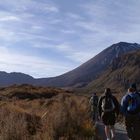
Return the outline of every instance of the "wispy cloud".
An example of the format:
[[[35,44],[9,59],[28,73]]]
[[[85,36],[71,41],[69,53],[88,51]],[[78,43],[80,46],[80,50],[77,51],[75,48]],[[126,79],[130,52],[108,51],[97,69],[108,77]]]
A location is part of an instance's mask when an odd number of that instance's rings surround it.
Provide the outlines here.
[[[20,21],[20,18],[19,18],[15,16],[8,16],[0,18],[0,21]]]
[[[46,10],[48,12],[55,12],[55,13],[59,12],[59,9],[55,6],[50,5],[46,5],[44,8],[44,10]]]
[[[75,30],[63,30],[62,28],[61,32],[65,34],[72,34],[76,33]]]
[[[107,30],[112,31],[121,32],[126,31],[126,29],[127,27],[127,30],[131,30],[131,27],[135,26],[135,21],[136,23],[140,22],[138,16],[140,12],[139,12],[138,8],[140,4],[139,2],[133,1],[128,0],[126,5],[126,1],[120,1],[122,0],[114,1],[105,1],[101,0],[99,1],[93,2],[85,4],[86,5],[81,5],[82,8],[86,10],[85,11],[91,22],[95,23],[99,25],[102,25],[103,29],[105,26]]]
[[[87,52],[82,51],[80,52],[75,52],[68,55],[67,58],[72,59],[70,60],[76,61],[81,64],[87,61],[91,58],[96,55],[96,52],[91,51],[93,52],[89,51],[90,52],[85,51]]]
[[[3,8],[4,10],[14,12],[26,12],[30,11],[32,13],[36,12],[37,10],[49,12],[58,12],[59,10],[53,2],[47,0],[45,1],[28,0],[16,0],[12,1],[6,0],[4,2],[2,1],[1,0],[0,4]]]
[[[6,0],[4,1],[0,1],[0,59],[1,63],[0,66],[1,70],[12,71],[17,71],[26,72],[33,75],[38,76],[50,76],[57,75],[70,70],[86,61],[98,53],[105,48],[112,44],[120,41],[135,42],[140,42],[139,36],[140,32],[140,17],[139,19],[140,12],[139,8],[140,2],[136,0],[123,0],[125,1],[119,0],[116,1],[112,0],[105,1],[103,0],[96,0],[92,1],[78,0],[76,3],[74,0],[68,1],[33,0]],[[29,71],[29,65],[31,68]]]
[[[73,65],[68,65],[62,62],[57,61],[53,61],[49,59],[47,59],[45,60],[39,57],[27,55],[16,53],[9,51],[10,50],[3,46],[0,46],[0,60],[1,66],[0,64],[0,69],[9,72],[18,71],[22,72],[27,73],[35,77],[43,77],[45,74],[47,77],[51,76],[55,76],[62,73],[63,71],[63,73],[69,70],[72,66]],[[56,70],[57,68],[57,72]]]
[[[78,20],[83,20],[85,18],[81,15],[77,14],[70,12],[72,13],[68,12],[70,13],[66,13],[66,16],[71,19]]]

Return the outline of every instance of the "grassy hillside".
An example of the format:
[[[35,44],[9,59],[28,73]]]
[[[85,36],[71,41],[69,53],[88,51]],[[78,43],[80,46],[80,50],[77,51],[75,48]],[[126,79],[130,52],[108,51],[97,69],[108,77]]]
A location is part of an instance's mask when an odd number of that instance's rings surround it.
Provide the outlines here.
[[[95,130],[93,125],[90,119],[89,110],[88,98],[83,96],[77,96],[64,90],[56,88],[51,88],[36,87],[28,85],[24,85],[18,86],[14,85],[14,86],[4,88],[0,88],[0,139],[5,140],[62,140],[83,139],[86,137],[90,137],[95,135]]]

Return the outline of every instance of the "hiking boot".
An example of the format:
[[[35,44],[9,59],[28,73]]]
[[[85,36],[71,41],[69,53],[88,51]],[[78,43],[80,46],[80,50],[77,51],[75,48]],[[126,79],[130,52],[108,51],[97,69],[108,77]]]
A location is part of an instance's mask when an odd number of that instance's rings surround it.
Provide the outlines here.
[[[115,137],[112,137],[111,140],[115,140]]]

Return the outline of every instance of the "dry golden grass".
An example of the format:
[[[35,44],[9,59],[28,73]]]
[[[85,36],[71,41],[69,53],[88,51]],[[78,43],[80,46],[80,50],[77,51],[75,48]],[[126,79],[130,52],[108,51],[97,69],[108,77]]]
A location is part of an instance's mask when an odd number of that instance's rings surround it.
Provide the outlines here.
[[[60,140],[78,140],[84,139],[88,137],[94,137],[95,133],[94,125],[89,116],[89,108],[88,97],[80,96],[72,94],[67,91],[60,89],[53,88],[49,88],[35,87],[27,85],[22,85],[20,86],[14,86],[0,89],[0,93],[1,98],[0,105],[0,139],[3,140]]]

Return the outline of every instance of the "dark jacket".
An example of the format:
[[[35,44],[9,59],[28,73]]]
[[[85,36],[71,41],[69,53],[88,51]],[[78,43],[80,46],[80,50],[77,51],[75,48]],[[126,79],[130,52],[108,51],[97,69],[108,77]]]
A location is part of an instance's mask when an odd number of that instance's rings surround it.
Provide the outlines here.
[[[106,96],[110,96],[108,97],[112,98],[113,102],[115,106],[115,109],[112,111],[117,114],[118,117],[118,115],[120,110],[120,106],[118,101],[117,101],[116,97],[111,94],[107,95],[104,93],[100,98],[98,104],[98,109],[100,118],[101,116],[103,111],[102,108],[102,101]]]

